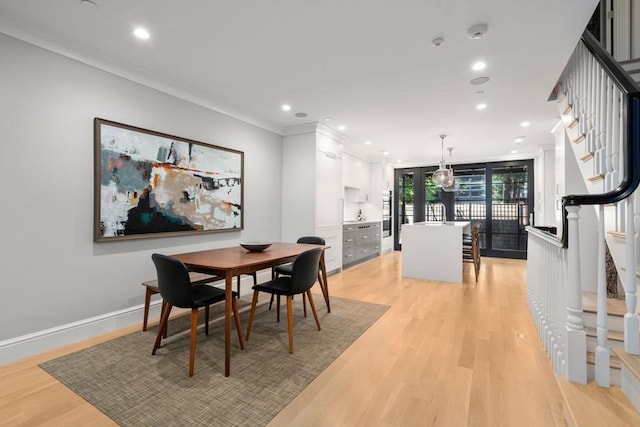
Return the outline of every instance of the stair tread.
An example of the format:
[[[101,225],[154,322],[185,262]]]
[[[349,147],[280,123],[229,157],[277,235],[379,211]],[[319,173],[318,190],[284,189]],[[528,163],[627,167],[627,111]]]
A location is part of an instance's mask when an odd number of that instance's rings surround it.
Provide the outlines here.
[[[623,317],[626,313],[626,305],[624,299],[607,298],[607,311],[608,315],[618,317]],[[583,312],[596,313],[597,302],[597,298],[596,293],[590,292],[583,292],[582,297]]]
[[[640,379],[640,355],[635,355],[629,354],[622,348],[612,348],[612,351],[616,356],[633,374],[636,378]]]
[[[574,426],[590,426],[595,425],[594,420],[603,420],[603,414],[606,414],[606,420],[599,425],[620,426],[627,426],[640,425],[640,413],[634,408],[632,404],[622,391],[621,387],[600,387],[594,382],[585,385],[571,382],[557,375],[557,382],[564,400],[567,414],[567,425]]]
[[[636,270],[636,273],[635,274],[637,278],[640,278],[640,270]],[[626,272],[626,267],[620,267],[621,271]]]
[[[633,64],[635,63],[640,64],[640,58],[635,58],[633,59],[618,61],[619,63],[620,64],[624,66],[629,64]]]
[[[610,231],[606,233],[616,238],[625,239],[626,237],[626,233],[622,232],[614,231]]]
[[[585,162],[589,160],[593,159],[594,155],[594,153],[592,152],[588,152],[580,158],[580,160]]]
[[[605,175],[601,173],[592,176],[588,178],[589,181],[594,182],[599,181],[604,179]]]
[[[607,339],[613,341],[624,342],[624,332],[608,329],[607,332]],[[585,326],[584,328],[587,336],[592,337],[597,337],[597,328]]]
[[[622,365],[622,363],[620,359],[614,354],[616,353],[611,352],[610,355],[610,368],[620,370]],[[587,364],[595,365],[595,353],[591,352],[587,352]]]

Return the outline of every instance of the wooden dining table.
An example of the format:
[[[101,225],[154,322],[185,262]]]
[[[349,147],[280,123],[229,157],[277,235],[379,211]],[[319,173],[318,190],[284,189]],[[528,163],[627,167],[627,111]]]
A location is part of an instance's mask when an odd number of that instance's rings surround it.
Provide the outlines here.
[[[268,248],[259,252],[250,252],[239,246],[214,249],[171,255],[180,260],[192,271],[225,277],[225,290],[226,294],[225,309],[225,377],[230,375],[232,292],[233,278],[242,274],[247,274],[293,261],[298,255],[307,250],[319,247],[314,244],[307,244],[278,242],[273,244]],[[320,260],[320,285],[329,313],[330,308],[324,250]]]

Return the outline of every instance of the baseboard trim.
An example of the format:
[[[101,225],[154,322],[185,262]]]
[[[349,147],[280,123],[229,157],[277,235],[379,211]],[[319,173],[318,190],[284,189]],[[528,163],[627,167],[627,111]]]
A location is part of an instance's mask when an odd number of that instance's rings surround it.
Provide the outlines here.
[[[142,325],[144,304],[135,306],[70,323],[8,339],[0,342],[0,365],[6,364],[27,357],[52,350],[56,348],[137,324]],[[253,280],[250,276],[241,276],[241,292],[243,296],[252,294],[251,288]],[[159,318],[161,301],[157,299],[150,302],[149,321]],[[270,270],[258,272],[258,283],[271,279]]]
[[[6,340],[0,342],[0,365],[18,360],[22,358],[34,355],[99,335],[136,324],[141,324],[143,313],[143,304],[133,307],[78,321],[69,323]],[[149,318],[152,319],[160,315],[160,300],[151,302]]]

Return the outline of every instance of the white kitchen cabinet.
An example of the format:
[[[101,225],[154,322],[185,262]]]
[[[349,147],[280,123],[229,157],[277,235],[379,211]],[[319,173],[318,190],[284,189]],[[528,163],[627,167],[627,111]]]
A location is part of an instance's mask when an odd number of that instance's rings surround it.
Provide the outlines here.
[[[325,254],[325,261],[329,272],[341,269],[342,239],[342,212],[343,184],[342,145],[344,141],[343,135],[320,123],[313,123],[287,129],[283,142],[282,223],[282,240],[293,242],[302,236],[313,235],[324,237],[330,247]]]
[[[371,164],[368,162],[346,153],[343,153],[343,182],[345,189],[345,199],[351,202],[365,203],[371,201]]]

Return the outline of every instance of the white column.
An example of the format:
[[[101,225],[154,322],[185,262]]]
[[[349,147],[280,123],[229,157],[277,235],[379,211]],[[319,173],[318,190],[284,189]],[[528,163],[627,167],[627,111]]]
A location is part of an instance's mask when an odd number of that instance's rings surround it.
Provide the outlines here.
[[[605,247],[604,222],[604,206],[600,204],[599,209],[598,238],[598,244],[597,261],[598,265],[597,274],[597,313],[596,317],[597,329],[597,347],[595,353],[595,379],[597,384],[602,387],[609,387],[610,383],[610,356],[609,351],[606,345],[607,339],[607,301],[606,278]]]
[[[568,206],[568,231],[569,235],[568,250],[568,279],[567,302],[567,320],[566,325],[567,341],[567,376],[569,381],[586,384],[587,380],[587,368],[586,357],[587,353],[586,342],[586,334],[584,328],[582,305],[582,291],[581,282],[578,225],[580,206]]]

